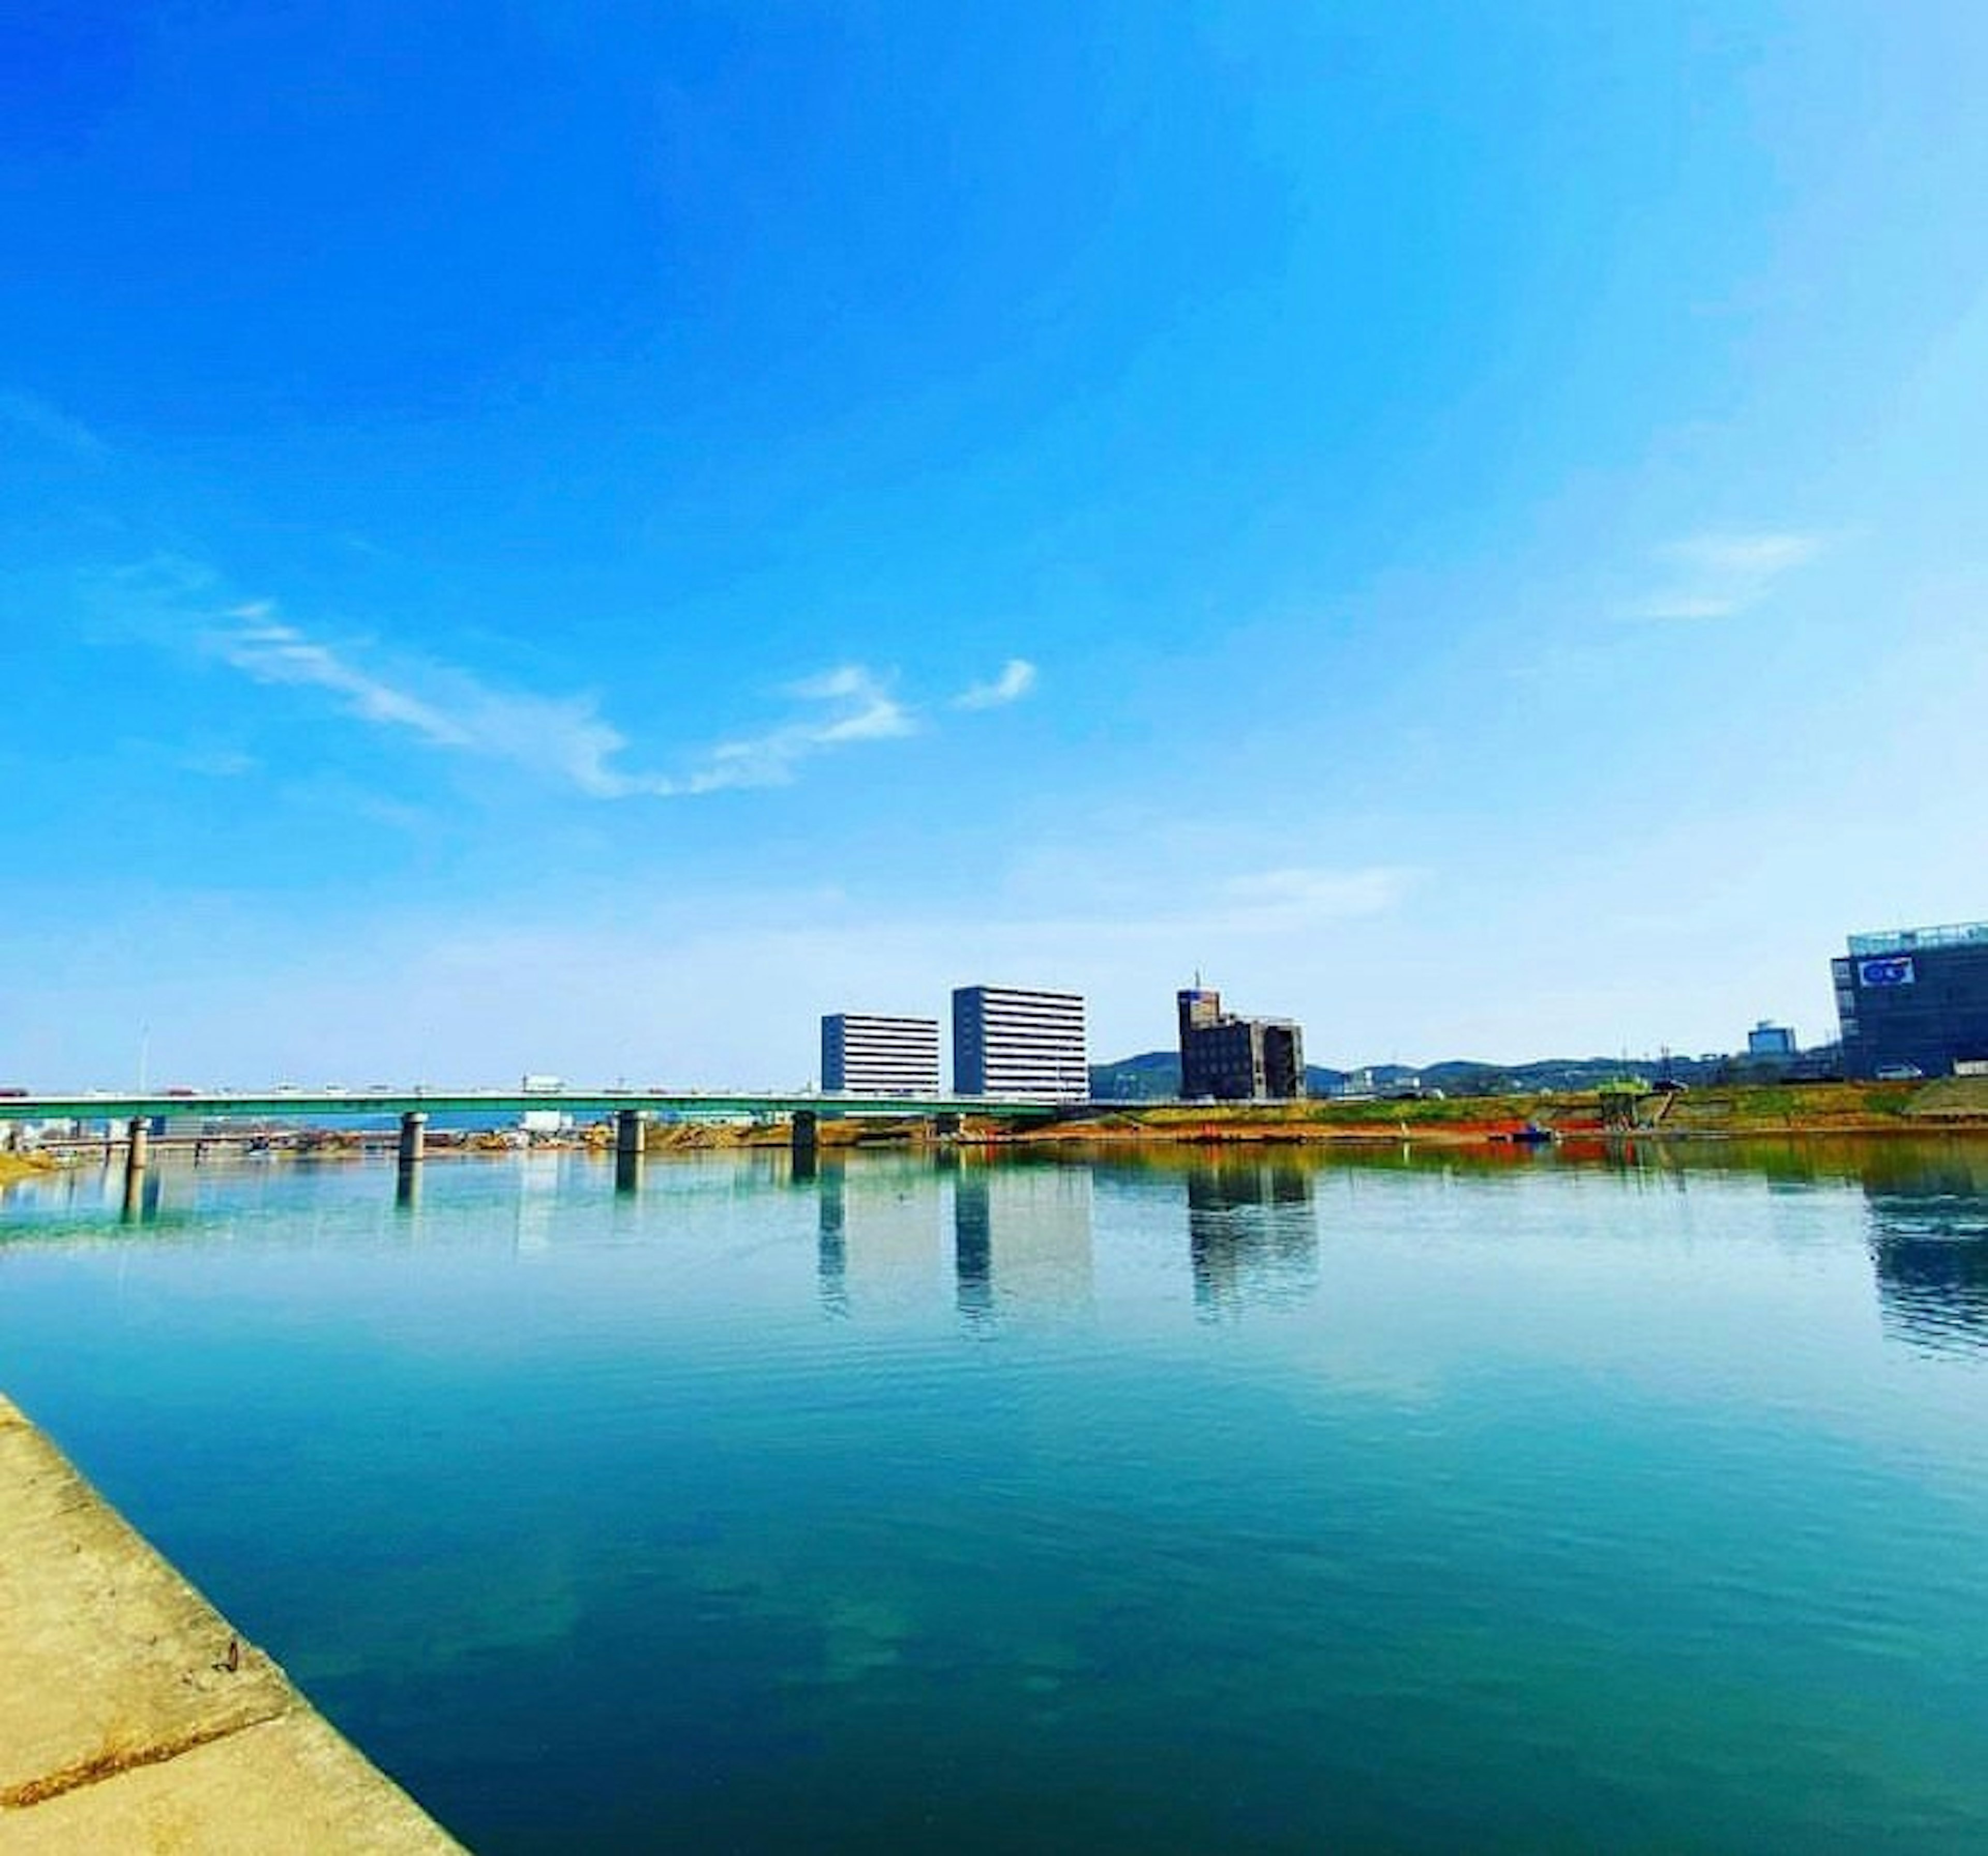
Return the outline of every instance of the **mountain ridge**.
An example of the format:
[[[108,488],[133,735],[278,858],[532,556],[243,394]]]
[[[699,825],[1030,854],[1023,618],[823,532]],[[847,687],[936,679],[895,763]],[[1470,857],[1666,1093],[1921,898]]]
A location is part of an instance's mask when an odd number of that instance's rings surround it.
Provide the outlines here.
[[[1752,1065],[1743,1057],[1706,1059],[1671,1056],[1658,1063],[1620,1057],[1547,1058],[1506,1064],[1458,1057],[1419,1067],[1383,1062],[1353,1070],[1318,1065],[1307,1065],[1307,1093],[1315,1097],[1328,1097],[1363,1070],[1379,1093],[1414,1085],[1426,1090],[1465,1096],[1535,1093],[1547,1090],[1582,1089],[1629,1074],[1653,1080],[1659,1075],[1686,1083],[1712,1082],[1772,1067]],[[1178,1051],[1161,1049],[1090,1066],[1093,1097],[1108,1100],[1172,1100],[1179,1097],[1181,1071]]]

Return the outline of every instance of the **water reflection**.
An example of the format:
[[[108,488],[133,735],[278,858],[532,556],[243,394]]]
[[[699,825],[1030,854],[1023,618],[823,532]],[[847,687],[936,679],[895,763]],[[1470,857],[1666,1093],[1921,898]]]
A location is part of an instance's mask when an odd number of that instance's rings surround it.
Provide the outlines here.
[[[124,1172],[120,1194],[120,1219],[124,1224],[150,1223],[157,1219],[161,1201],[161,1182],[158,1171],[151,1169],[134,1170],[127,1168]]]
[[[1953,1147],[1929,1157],[1924,1151],[1871,1156],[1862,1178],[1870,1223],[1869,1240],[1883,1324],[1888,1335],[1921,1348],[1943,1351],[1988,1349],[1988,1151]]]
[[[824,1168],[816,1151],[810,1151],[804,1171],[796,1155],[794,1175],[797,1180],[813,1180],[816,1187],[818,1212],[817,1276],[820,1297],[825,1312],[840,1317],[849,1314],[847,1282],[844,1177],[847,1162],[837,1158]]]
[[[1312,1168],[1290,1161],[1227,1160],[1192,1167],[1185,1180],[1191,1260],[1196,1308],[1205,1320],[1232,1318],[1253,1301],[1270,1306],[1288,1305],[1310,1296],[1317,1284],[1318,1241]]]
[[[519,1255],[545,1252],[554,1243],[562,1216],[561,1192],[566,1182],[567,1156],[556,1151],[530,1151],[520,1155],[517,1167],[517,1187],[514,1215],[514,1249]]]
[[[894,1156],[857,1160],[824,1152],[819,1155],[815,1184],[818,1202],[817,1271],[820,1300],[825,1310],[840,1317],[900,1303],[942,1277],[940,1200],[928,1172],[914,1161]]]
[[[1093,1288],[1091,1175],[1088,1168],[1053,1164],[994,1163],[975,1157],[958,1168],[953,1198],[956,1307],[969,1328],[985,1331],[1000,1314],[1028,1309],[1064,1311],[1089,1305]]]
[[[1089,1306],[1092,1289],[1092,1180],[1090,1168],[1033,1161],[1009,1161],[942,1150],[928,1161],[913,1157],[820,1155],[811,1175],[817,1202],[816,1277],[824,1310],[840,1317],[944,1293],[944,1226],[952,1224],[952,1290],[955,1309],[969,1328],[985,1331],[1000,1317],[1023,1310],[1064,1310]]]

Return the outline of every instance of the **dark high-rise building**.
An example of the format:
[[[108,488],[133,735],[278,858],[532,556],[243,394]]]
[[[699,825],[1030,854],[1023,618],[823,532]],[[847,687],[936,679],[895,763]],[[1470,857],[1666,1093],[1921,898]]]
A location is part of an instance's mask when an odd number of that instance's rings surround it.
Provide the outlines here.
[[[1831,961],[1845,1073],[1860,1078],[1949,1075],[1959,1065],[1988,1061],[1988,922],[1851,935],[1846,955]]]
[[[1205,1097],[1220,1100],[1256,1100],[1300,1098],[1306,1094],[1301,1029],[1291,1019],[1248,1018],[1222,1012],[1219,991],[1197,987],[1177,994],[1182,1097],[1189,1100]]]

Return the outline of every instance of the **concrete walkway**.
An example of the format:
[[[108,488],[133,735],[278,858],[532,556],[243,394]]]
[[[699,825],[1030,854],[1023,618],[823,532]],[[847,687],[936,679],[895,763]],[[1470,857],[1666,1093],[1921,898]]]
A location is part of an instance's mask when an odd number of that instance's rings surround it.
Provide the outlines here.
[[[0,1852],[396,1852],[458,1851],[459,1846],[315,1712],[272,1660],[251,1646],[108,1506],[16,1408],[0,1398]]]

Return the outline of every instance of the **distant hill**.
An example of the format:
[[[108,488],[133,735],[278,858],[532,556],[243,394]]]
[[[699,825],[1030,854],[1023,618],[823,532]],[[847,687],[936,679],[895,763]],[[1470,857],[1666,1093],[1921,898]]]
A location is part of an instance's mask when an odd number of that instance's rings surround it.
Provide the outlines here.
[[[1148,1053],[1090,1067],[1093,1097],[1109,1100],[1174,1100],[1179,1095],[1181,1074],[1178,1051],[1165,1050]],[[1342,1081],[1346,1073],[1323,1067],[1307,1066],[1307,1093],[1322,1096],[1328,1094]]]
[[[1697,1059],[1673,1056],[1665,1060],[1625,1060],[1621,1057],[1550,1058],[1513,1064],[1499,1064],[1472,1060],[1449,1060],[1419,1067],[1384,1063],[1369,1066],[1376,1087],[1382,1093],[1415,1080],[1425,1090],[1442,1090],[1446,1095],[1470,1096],[1587,1089],[1627,1074],[1654,1080],[1661,1073],[1692,1084],[1726,1080],[1755,1073],[1745,1059]],[[1176,1050],[1149,1052],[1090,1067],[1094,1097],[1118,1100],[1169,1100],[1178,1097],[1181,1071]],[[1316,1097],[1330,1095],[1351,1072],[1314,1064],[1307,1068],[1307,1091]]]
[[[1181,1074],[1178,1052],[1169,1050],[1151,1052],[1107,1063],[1091,1064],[1090,1070],[1091,1094],[1094,1098],[1111,1100],[1170,1100],[1178,1095]]]

